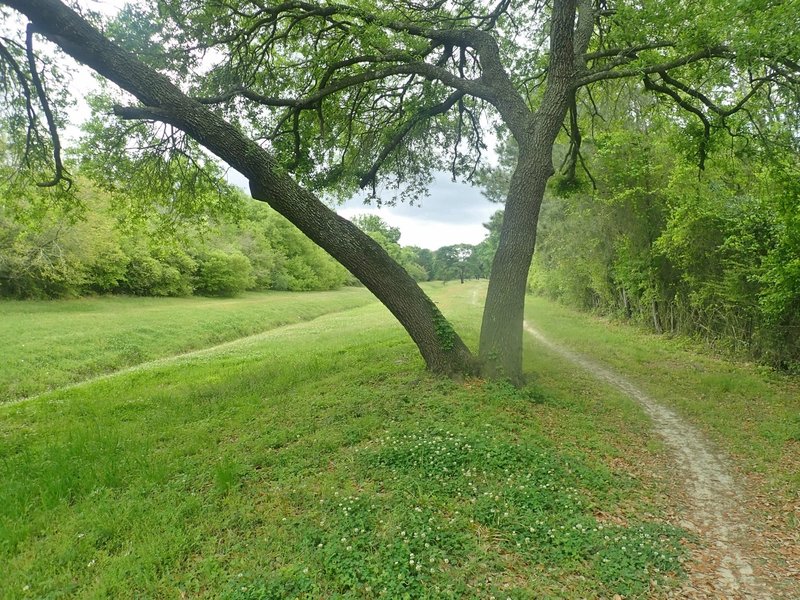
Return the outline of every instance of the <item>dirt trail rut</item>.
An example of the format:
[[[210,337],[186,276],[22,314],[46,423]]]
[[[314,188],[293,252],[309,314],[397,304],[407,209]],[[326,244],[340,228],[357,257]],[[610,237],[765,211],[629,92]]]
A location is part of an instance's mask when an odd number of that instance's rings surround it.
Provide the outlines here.
[[[137,372],[194,359],[199,357],[214,355],[229,349],[240,350],[250,344],[257,344],[265,340],[298,327],[302,327],[325,317],[339,314],[362,307],[357,306],[320,314],[300,321],[274,326],[266,330],[205,347],[151,360],[93,376],[28,396],[4,401],[0,397],[0,407],[7,407],[17,405],[38,399],[51,393],[68,391],[89,384]]]
[[[739,498],[743,493],[731,476],[726,461],[713,452],[702,434],[671,410],[661,405],[619,374],[580,355],[555,344],[526,322],[525,330],[544,346],[624,392],[639,403],[653,421],[654,427],[669,447],[679,468],[684,472],[690,510],[681,526],[694,530],[709,542],[703,559],[716,565],[713,581],[708,582],[713,590],[712,595],[688,592],[685,597],[740,598],[745,599],[769,599],[773,597],[769,590],[754,574],[752,563],[741,548],[750,532]]]

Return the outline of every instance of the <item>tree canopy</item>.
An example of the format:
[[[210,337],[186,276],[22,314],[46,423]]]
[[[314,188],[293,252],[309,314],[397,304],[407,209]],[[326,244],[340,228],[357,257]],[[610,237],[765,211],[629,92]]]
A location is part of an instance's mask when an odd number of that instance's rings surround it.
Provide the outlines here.
[[[467,351],[450,329],[442,336],[442,317],[402,268],[373,239],[329,211],[311,192],[350,195],[357,187],[374,187],[378,179],[410,184],[409,199],[417,198],[434,170],[446,167],[465,177],[477,171],[488,125],[508,133],[517,153],[508,181],[502,227],[498,236],[481,332],[480,355],[486,374],[520,380],[524,299],[541,203],[554,169],[553,149],[562,148],[560,185],[571,186],[586,166],[582,141],[602,114],[597,100],[633,86],[658,98],[664,115],[682,125],[688,139],[687,149],[701,170],[724,137],[797,136],[792,124],[798,98],[800,39],[797,10],[792,3],[763,1],[690,3],[565,0],[534,2],[512,1],[311,3],[228,0],[221,2],[159,0],[129,7],[101,32],[56,0],[2,1],[32,20],[20,40],[2,44],[7,87],[16,89],[17,130],[28,131],[23,163],[39,145],[52,149],[53,185],[67,176],[59,157],[57,123],[37,68],[33,39],[38,32],[137,98],[138,104],[123,95],[112,99],[116,134],[136,134],[141,155],[168,166],[169,180],[205,168],[202,145],[249,178],[253,196],[272,205],[361,279],[403,322],[430,365],[449,372],[473,363]],[[635,93],[617,93],[617,101],[636,111]]]

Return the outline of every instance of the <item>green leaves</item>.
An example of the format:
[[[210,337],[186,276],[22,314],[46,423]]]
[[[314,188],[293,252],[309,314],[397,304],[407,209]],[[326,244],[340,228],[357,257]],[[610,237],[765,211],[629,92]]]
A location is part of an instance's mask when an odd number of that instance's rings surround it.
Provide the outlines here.
[[[86,125],[79,151],[82,158],[81,170],[112,195],[118,207],[139,220],[154,219],[165,231],[174,230],[187,221],[202,225],[208,219],[240,216],[243,209],[241,194],[223,179],[223,169],[197,143],[181,132],[167,125],[145,122],[122,122],[109,116],[98,113]],[[109,111],[109,98],[96,98],[93,102],[96,111]]]
[[[796,339],[800,301],[800,274],[796,258],[800,253],[796,151],[786,150],[766,140],[741,142],[729,139],[725,145],[711,146],[706,170],[699,171],[685,134],[651,107],[637,122],[608,122],[586,151],[596,188],[592,193],[578,192],[551,199],[544,205],[539,244],[531,281],[536,291],[574,305],[613,313],[642,322],[657,330],[696,334],[716,345],[756,357],[782,368],[795,369],[800,355]]]

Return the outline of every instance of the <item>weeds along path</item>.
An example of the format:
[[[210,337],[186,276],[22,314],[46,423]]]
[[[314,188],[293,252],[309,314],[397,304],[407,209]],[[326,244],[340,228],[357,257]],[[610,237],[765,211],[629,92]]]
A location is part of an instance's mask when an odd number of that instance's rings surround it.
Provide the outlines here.
[[[636,401],[652,419],[654,427],[669,447],[680,470],[684,476],[690,511],[681,525],[696,532],[711,543],[703,552],[702,562],[713,565],[712,581],[702,583],[711,590],[688,589],[681,597],[693,597],[765,599],[772,598],[770,591],[754,575],[752,562],[743,549],[750,531],[741,498],[743,493],[731,476],[725,460],[713,452],[702,434],[671,410],[659,404],[621,375],[581,355],[564,348],[548,339],[526,321],[525,330],[548,349],[622,391]]]
[[[128,367],[114,371],[94,376],[66,385],[54,388],[37,394],[0,403],[0,407],[12,406],[34,400],[53,393],[66,391],[96,382],[132,373],[222,352],[229,349],[240,350],[248,345],[256,344],[280,332],[286,331],[305,326],[319,319],[330,316],[364,308],[364,306],[357,306],[330,311],[299,322],[275,326],[260,332],[231,340],[211,346],[144,362]]]

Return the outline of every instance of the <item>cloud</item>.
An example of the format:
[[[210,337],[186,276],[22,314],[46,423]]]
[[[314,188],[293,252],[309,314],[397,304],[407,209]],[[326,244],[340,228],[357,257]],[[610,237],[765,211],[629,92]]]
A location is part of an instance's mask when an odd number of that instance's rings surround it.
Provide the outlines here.
[[[428,196],[418,205],[399,204],[379,207],[363,203],[363,196],[355,197],[334,209],[348,220],[359,214],[376,214],[390,225],[399,228],[401,232],[400,243],[434,250],[443,246],[460,243],[477,244],[486,237],[487,231],[481,224],[487,222],[491,215],[503,207],[487,200],[475,186],[451,181],[448,174],[438,173],[430,187]],[[232,169],[228,173],[228,181],[248,191],[247,179]]]
[[[394,206],[383,206],[379,208],[364,204],[361,198],[351,199],[336,209],[343,217],[350,218],[358,214],[368,213],[379,215],[389,224],[400,228],[401,232],[400,242],[404,245],[414,245],[432,249],[457,243],[476,244],[483,240],[487,232],[482,226],[500,206],[490,202],[482,195],[479,189],[468,184],[452,181],[449,175],[442,173],[437,173],[434,181],[430,187],[428,195],[419,205],[398,204]]]

